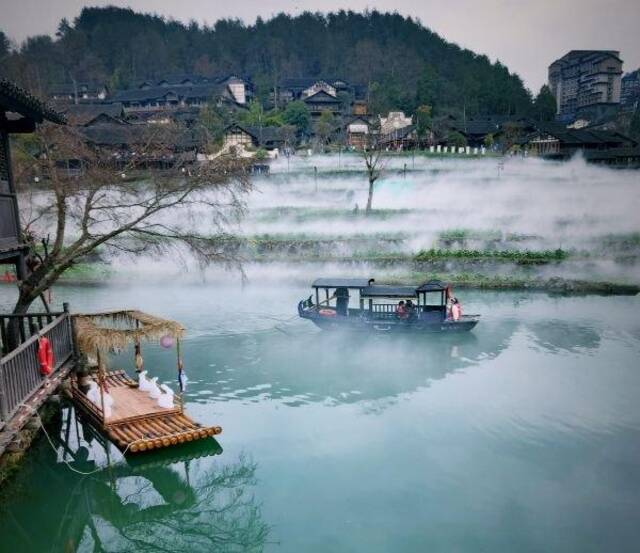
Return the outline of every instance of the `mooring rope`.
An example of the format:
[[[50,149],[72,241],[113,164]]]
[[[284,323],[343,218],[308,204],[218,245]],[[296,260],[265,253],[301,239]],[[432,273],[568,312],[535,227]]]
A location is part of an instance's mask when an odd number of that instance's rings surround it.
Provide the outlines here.
[[[58,449],[53,442],[37,410],[31,406],[23,403],[19,405],[29,409],[37,418],[45,436],[54,453],[58,454]],[[90,472],[86,472],[79,470],[72,466],[64,457],[62,460],[69,469],[74,472],[84,476],[88,476],[104,470],[105,467],[100,467]],[[125,455],[133,442],[132,441],[121,453],[123,461],[125,459]]]

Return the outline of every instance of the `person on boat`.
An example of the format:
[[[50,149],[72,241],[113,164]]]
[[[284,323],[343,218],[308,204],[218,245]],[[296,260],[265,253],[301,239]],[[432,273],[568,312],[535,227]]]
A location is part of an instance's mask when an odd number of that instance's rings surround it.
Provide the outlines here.
[[[407,317],[407,313],[404,300],[400,300],[396,308],[396,316],[401,319],[406,319]]]
[[[415,315],[415,306],[410,298],[405,304],[405,308],[407,316],[408,319],[412,319]]]
[[[451,312],[451,316],[454,321],[458,321],[461,318],[462,314],[462,310],[460,302],[454,297],[452,300]]]

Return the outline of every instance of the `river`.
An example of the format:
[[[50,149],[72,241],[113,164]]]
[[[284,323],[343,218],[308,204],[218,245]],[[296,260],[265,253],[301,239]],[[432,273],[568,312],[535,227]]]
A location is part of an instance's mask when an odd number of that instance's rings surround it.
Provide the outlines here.
[[[17,475],[0,489],[0,552],[170,551],[365,552],[542,552],[637,551],[640,540],[640,403],[640,325],[638,297],[556,297],[541,293],[458,291],[466,313],[482,313],[481,322],[470,335],[414,337],[384,336],[362,337],[325,333],[295,316],[296,302],[309,293],[306,286],[282,283],[251,283],[246,287],[200,283],[146,285],[138,281],[125,286],[58,286],[55,301],[69,301],[74,311],[135,307],[181,321],[188,330],[183,349],[189,382],[185,401],[190,414],[202,422],[224,427],[217,441],[123,459],[116,447],[103,443],[67,406],[50,432],[52,444],[41,436]],[[175,388],[175,351],[149,343],[143,350],[148,371]],[[111,362],[132,372],[132,352],[123,352]],[[14,292],[5,287],[0,292],[6,304]]]

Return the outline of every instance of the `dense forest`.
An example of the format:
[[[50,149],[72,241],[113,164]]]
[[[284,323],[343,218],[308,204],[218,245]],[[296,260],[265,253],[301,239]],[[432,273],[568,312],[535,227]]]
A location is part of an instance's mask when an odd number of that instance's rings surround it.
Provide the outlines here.
[[[399,108],[413,113],[419,105],[431,105],[434,113],[499,114],[532,113],[536,105],[519,77],[499,62],[492,63],[487,57],[449,43],[414,19],[391,13],[342,11],[325,15],[307,12],[295,17],[282,13],[266,21],[259,17],[253,25],[230,19],[220,20],[210,27],[191,22],[187,25],[153,15],[137,13],[130,9],[108,8],[85,8],[72,23],[62,19],[55,37],[45,35],[30,37],[21,45],[11,45],[0,31],[0,72],[43,96],[56,84],[78,81],[99,81],[109,83],[111,90],[131,87],[143,79],[178,73],[197,73],[209,76],[233,72],[251,77],[259,98],[264,99],[281,78],[336,76],[368,87],[373,113]]]

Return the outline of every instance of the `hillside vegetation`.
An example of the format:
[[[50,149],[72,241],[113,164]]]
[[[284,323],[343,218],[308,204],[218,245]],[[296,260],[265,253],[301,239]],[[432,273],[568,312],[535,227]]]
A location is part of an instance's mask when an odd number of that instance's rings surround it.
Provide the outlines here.
[[[265,100],[275,85],[284,77],[338,77],[367,86],[372,114],[398,108],[413,113],[418,105],[430,105],[440,114],[466,111],[467,115],[490,113],[508,114],[525,112],[532,108],[531,98],[520,78],[500,63],[446,41],[417,20],[394,13],[340,11],[325,15],[307,12],[295,17],[283,14],[248,25],[238,20],[220,20],[210,27],[183,23],[115,7],[85,8],[72,23],[62,19],[56,36],[33,36],[13,50],[0,31],[0,72],[43,96],[54,84],[75,81],[100,81],[110,83],[111,89],[131,87],[144,79],[179,73],[196,73],[213,76],[232,72],[249,76],[255,84],[258,97]]]

